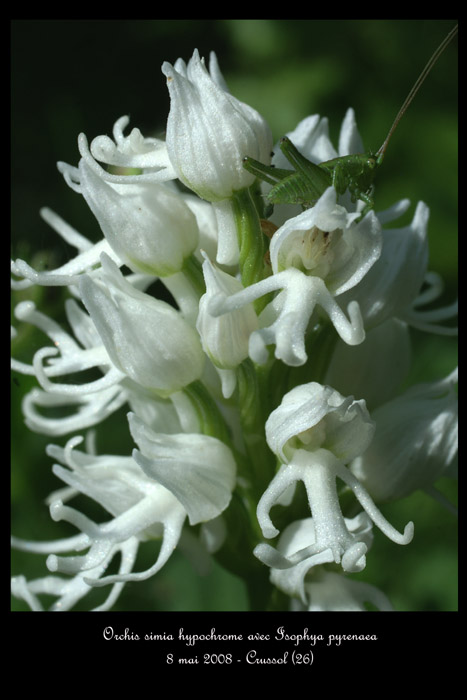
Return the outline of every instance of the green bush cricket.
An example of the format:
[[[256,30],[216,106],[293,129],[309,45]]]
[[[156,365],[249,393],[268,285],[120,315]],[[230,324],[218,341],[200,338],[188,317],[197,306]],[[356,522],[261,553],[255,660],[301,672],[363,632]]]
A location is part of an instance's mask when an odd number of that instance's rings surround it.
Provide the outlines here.
[[[304,209],[312,207],[328,187],[333,186],[340,196],[349,190],[352,203],[361,200],[364,204],[360,219],[364,217],[369,210],[373,209],[372,187],[376,172],[382,162],[390,139],[396,128],[424,81],[439,58],[459,30],[456,24],[430,58],[407,96],[392,125],[382,145],[377,151],[338,157],[318,165],[313,163],[300,153],[288,137],[283,137],[280,141],[279,147],[295,170],[283,169],[265,165],[249,157],[243,158],[243,167],[258,178],[273,186],[266,196],[269,205],[280,204],[300,204]]]

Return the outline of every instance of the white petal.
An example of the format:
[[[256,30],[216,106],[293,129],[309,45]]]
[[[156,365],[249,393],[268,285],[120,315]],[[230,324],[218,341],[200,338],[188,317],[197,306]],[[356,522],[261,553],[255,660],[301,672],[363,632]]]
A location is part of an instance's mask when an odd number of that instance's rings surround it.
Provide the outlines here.
[[[212,316],[209,312],[209,301],[217,295],[230,296],[243,289],[241,282],[231,275],[214,266],[206,256],[203,265],[203,270],[206,286],[206,291],[199,303],[199,313],[196,326],[201,338],[204,349],[216,366],[222,369],[233,369],[248,357],[248,347],[250,334],[258,327],[258,320],[252,305],[245,305],[242,309],[238,309],[218,317]]]
[[[374,425],[367,412],[364,401],[357,401],[352,397],[344,397],[334,389],[313,382],[294,388],[284,396],[279,407],[271,413],[266,423],[266,438],[271,449],[286,462],[296,448],[312,450],[324,446],[346,462],[363,452],[369,445],[374,432]]]
[[[269,129],[264,121],[256,111],[237,100],[220,86],[223,81],[218,81],[218,70],[215,71],[215,81],[209,74],[199,53],[195,51],[187,67],[182,62],[176,63],[174,67],[165,61],[161,69],[166,76],[171,102],[167,126],[167,147],[170,158],[180,180],[202,198],[213,202],[229,198],[234,191],[250,186],[255,178],[242,167],[242,158],[247,155],[263,162],[269,157],[272,141]]]
[[[130,430],[141,451],[134,450],[133,457],[147,475],[163,485],[177,497],[187,511],[191,524],[207,521],[217,516],[228,506],[235,483],[236,465],[231,452],[228,447],[215,438],[203,435],[191,434],[167,435],[152,433],[136,416],[129,414]]]
[[[346,155],[363,153],[365,151],[362,140],[358,131],[356,123],[355,113],[353,109],[349,108],[347,111],[341,126],[341,129],[339,139],[339,156],[346,156]]]
[[[131,286],[107,257],[102,257],[102,263],[108,280],[107,285],[101,285],[85,275],[80,281],[80,291],[84,302],[95,324],[109,355],[116,367],[142,386],[153,389],[162,395],[168,395],[199,378],[203,369],[205,358],[197,332],[184,320],[180,313],[168,304],[143,293]]]

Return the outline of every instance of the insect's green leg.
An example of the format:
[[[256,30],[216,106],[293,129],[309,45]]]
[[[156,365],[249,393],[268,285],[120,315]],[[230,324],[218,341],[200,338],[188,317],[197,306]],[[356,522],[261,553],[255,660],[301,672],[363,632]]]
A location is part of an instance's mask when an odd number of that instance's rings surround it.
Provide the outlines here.
[[[370,210],[374,208],[374,203],[370,195],[360,189],[356,181],[356,178],[350,177],[348,173],[347,162],[337,162],[334,167],[332,173],[332,184],[338,194],[343,195],[348,188],[350,193],[352,202],[359,200],[364,202],[365,206],[358,220],[361,220]]]
[[[254,159],[246,156],[243,160],[243,166],[246,170],[260,179],[272,185],[276,184],[293,173],[289,170],[276,168],[272,166],[265,165]]]
[[[310,200],[317,200],[331,184],[331,179],[328,172],[319,166],[311,162],[301,154],[288,137],[283,137],[280,143],[280,147],[285,156],[294,167],[298,175],[302,176],[302,188],[310,194]]]
[[[338,194],[343,194],[349,186],[349,179],[345,165],[338,162],[336,162],[332,171],[332,184],[334,188]]]
[[[356,221],[361,221],[368,212],[374,208],[374,202],[373,200],[368,194],[360,192],[359,194],[358,192],[358,199],[362,200],[365,204],[365,207],[364,207],[358,220]]]

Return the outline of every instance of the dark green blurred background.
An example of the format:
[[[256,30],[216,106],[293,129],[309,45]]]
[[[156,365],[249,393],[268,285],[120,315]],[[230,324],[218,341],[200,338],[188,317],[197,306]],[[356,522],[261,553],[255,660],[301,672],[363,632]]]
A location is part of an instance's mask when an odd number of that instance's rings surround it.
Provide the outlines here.
[[[206,57],[214,49],[232,94],[259,110],[270,124],[276,140],[312,112],[328,116],[335,145],[346,109],[352,105],[366,149],[379,148],[401,104],[426,61],[454,24],[455,20],[20,20],[12,22],[12,142],[12,258],[20,257],[37,266],[54,267],[66,261],[72,252],[38,217],[40,207],[49,206],[90,239],[97,241],[102,234],[81,198],[67,187],[56,169],[57,160],[78,163],[77,136],[82,130],[89,137],[111,132],[114,121],[125,113],[144,135],[163,133],[170,103],[160,66],[164,60],[189,59],[195,47]],[[451,303],[457,293],[457,37],[426,81],[392,139],[377,184],[375,198],[377,211],[404,197],[430,205],[430,268],[442,274],[447,286],[440,303]],[[421,493],[383,510],[397,528],[414,518],[416,531],[414,543],[406,548],[395,546],[378,533],[363,577],[383,587],[398,610],[457,610],[457,524],[453,517]],[[15,535],[36,539],[54,539],[62,534],[73,534],[73,529],[52,522],[42,499],[60,485],[51,474],[51,462],[43,452],[50,438],[30,433],[22,425],[20,400],[34,382],[19,374],[12,381],[12,527]],[[164,570],[149,582],[128,585],[119,601],[118,610],[242,610],[247,608],[242,583],[216,568],[208,579],[199,579],[190,566],[177,552]],[[440,378],[456,364],[457,343],[454,339],[414,335],[417,360],[412,381]],[[98,430],[98,452],[127,454],[131,448],[125,430],[115,429],[126,422],[123,412]],[[57,289],[37,289],[14,295],[14,300],[36,297],[41,309],[59,319],[62,300]],[[11,572],[37,576],[45,572],[44,557],[14,553]],[[42,342],[33,333],[21,337],[17,351],[25,361]],[[440,486],[449,497],[455,498],[454,486],[446,480]],[[139,568],[150,564],[153,554],[143,551]],[[14,609],[27,609],[14,600]],[[403,220],[410,220],[413,207]]]

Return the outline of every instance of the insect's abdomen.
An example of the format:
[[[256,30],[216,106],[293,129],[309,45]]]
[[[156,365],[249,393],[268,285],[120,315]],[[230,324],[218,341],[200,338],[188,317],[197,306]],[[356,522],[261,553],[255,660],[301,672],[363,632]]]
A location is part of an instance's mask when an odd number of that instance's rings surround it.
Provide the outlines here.
[[[321,171],[320,183],[305,180],[302,174],[292,172],[291,175],[275,185],[268,194],[269,201],[273,204],[285,203],[294,204],[300,204],[304,206],[309,206],[316,202],[324,192],[326,188],[332,184],[331,177],[328,173]]]

